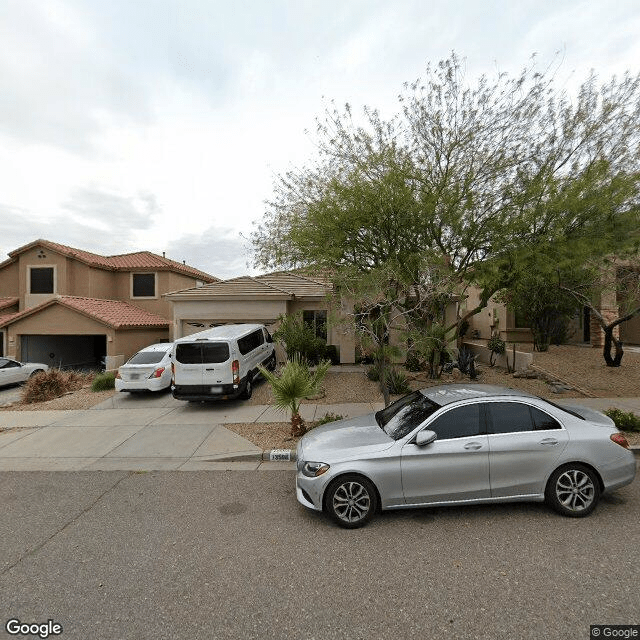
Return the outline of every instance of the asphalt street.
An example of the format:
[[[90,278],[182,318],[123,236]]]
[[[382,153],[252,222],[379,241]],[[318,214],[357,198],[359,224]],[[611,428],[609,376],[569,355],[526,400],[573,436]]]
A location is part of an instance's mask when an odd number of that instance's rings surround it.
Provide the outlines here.
[[[384,512],[363,530],[340,530],[322,515],[308,511],[295,502],[293,472],[117,472],[1,472],[3,509],[0,527],[0,610],[4,637],[12,637],[3,628],[11,617],[27,623],[53,621],[63,626],[62,639],[229,638],[441,638],[589,638],[589,624],[640,624],[640,547],[640,481],[604,498],[595,513],[586,519],[563,519],[540,503]]]

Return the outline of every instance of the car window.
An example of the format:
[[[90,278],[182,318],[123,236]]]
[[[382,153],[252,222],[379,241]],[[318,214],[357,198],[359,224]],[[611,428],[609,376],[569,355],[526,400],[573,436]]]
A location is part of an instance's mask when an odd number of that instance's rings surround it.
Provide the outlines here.
[[[218,343],[210,343],[202,345],[202,363],[222,363],[227,361],[230,356],[229,347],[228,343],[222,342]]]
[[[6,368],[9,361],[8,360],[4,358],[0,358],[0,369],[5,368]]]
[[[400,399],[376,413],[376,419],[380,427],[391,437],[396,440],[405,436],[418,426],[438,409],[441,407],[427,398],[421,392],[416,391]]]
[[[561,429],[562,427],[559,422],[545,412],[534,407],[530,407],[534,423],[534,428],[538,430]]]
[[[452,409],[448,411],[427,426],[428,429],[434,431],[437,435],[439,440],[472,436],[479,435],[481,431],[480,416],[480,403],[475,403]]]
[[[176,346],[176,359],[179,363],[188,364],[223,363],[227,361],[230,355],[228,343],[223,342],[217,343],[181,343]]]
[[[238,347],[241,354],[244,355],[248,353],[264,343],[264,336],[261,330],[257,330],[248,335],[238,339]]]
[[[126,364],[137,364],[141,365],[148,364],[155,364],[159,363],[163,359],[167,352],[159,351],[142,351],[133,356]]]
[[[495,403],[486,403],[490,413],[490,432],[496,434],[528,431],[532,431],[534,426],[529,405],[516,402],[499,402]]]

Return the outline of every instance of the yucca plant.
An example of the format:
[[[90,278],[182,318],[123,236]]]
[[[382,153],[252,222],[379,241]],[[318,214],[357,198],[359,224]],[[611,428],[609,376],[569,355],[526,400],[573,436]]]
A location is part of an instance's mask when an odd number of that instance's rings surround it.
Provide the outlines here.
[[[282,366],[279,375],[260,367],[261,373],[270,384],[275,402],[275,406],[285,411],[290,409],[291,415],[291,435],[295,437],[303,435],[306,430],[306,425],[299,411],[302,399],[308,396],[315,395],[331,364],[329,361],[324,361],[317,365],[315,372],[311,372],[300,355],[296,354]]]

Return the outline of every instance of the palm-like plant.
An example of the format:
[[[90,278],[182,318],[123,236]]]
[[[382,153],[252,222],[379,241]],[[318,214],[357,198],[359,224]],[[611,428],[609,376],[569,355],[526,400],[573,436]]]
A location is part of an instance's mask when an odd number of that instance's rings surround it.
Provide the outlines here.
[[[324,361],[317,365],[315,372],[311,372],[309,368],[303,361],[299,355],[295,354],[282,368],[279,375],[260,367],[260,371],[271,386],[275,402],[275,406],[283,410],[291,410],[291,436],[297,437],[303,435],[306,430],[306,425],[299,411],[301,402],[304,397],[315,395],[331,364],[329,361]]]

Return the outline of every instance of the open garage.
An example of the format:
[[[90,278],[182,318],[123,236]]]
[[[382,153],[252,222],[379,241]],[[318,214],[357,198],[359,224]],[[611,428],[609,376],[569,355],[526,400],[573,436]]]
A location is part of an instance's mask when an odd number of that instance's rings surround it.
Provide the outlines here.
[[[78,370],[98,369],[104,366],[105,358],[107,354],[107,334],[95,335],[22,335],[20,340],[21,348],[21,354],[20,359],[24,362],[39,362],[47,364],[51,367],[64,368],[72,368]]]

